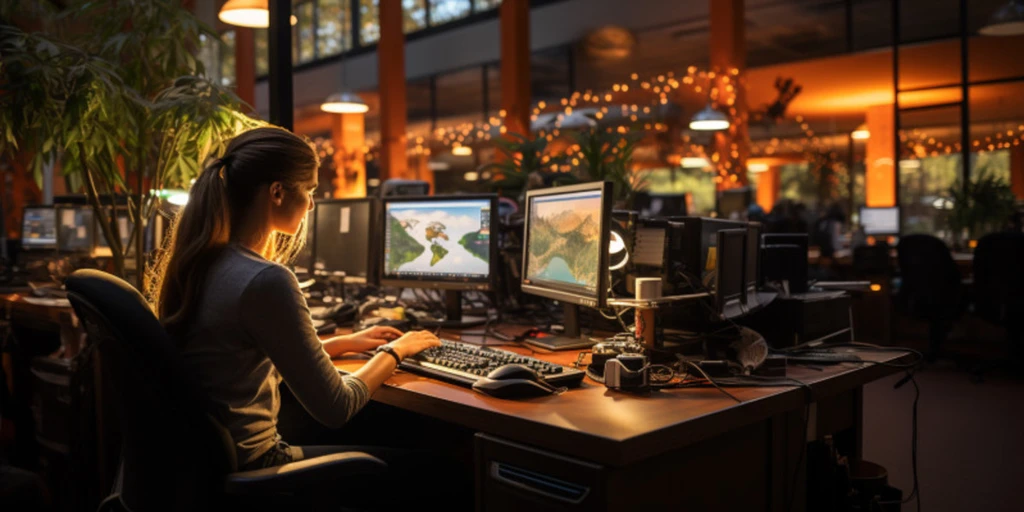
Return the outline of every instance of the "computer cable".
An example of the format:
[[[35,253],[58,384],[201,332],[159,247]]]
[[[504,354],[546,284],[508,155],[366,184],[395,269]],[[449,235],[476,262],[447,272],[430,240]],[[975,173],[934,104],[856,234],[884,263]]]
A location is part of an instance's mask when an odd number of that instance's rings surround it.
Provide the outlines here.
[[[913,371],[908,369],[906,376],[898,381],[892,388],[898,389],[908,382],[914,384],[915,394],[912,406],[912,444],[911,449],[913,481],[914,486],[911,492],[906,499],[889,501],[873,501],[874,504],[883,505],[897,504],[904,505],[908,503],[912,500],[916,500],[916,510],[920,512],[921,508],[920,489],[918,479],[918,406],[920,395],[920,390]]]
[[[721,392],[738,403],[742,403],[743,401],[727,391],[721,386],[713,379],[698,365],[690,361],[681,360],[682,363],[687,365],[692,368],[696,369],[699,373],[703,375],[705,379]]]

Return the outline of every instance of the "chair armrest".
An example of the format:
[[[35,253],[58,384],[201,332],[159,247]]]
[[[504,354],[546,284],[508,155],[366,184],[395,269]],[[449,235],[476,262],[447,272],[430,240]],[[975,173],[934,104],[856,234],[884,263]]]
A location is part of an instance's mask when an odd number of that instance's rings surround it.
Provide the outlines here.
[[[380,475],[386,471],[388,465],[378,458],[362,452],[341,452],[307,459],[262,469],[236,472],[228,474],[225,481],[225,493],[232,495],[256,495],[290,493],[327,483],[336,483],[354,475]]]

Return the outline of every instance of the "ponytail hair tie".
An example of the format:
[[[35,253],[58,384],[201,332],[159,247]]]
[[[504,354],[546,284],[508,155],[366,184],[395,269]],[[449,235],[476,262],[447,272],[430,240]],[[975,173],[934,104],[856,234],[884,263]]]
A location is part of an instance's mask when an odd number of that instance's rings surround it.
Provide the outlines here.
[[[218,175],[221,180],[225,180],[225,172],[227,168],[232,162],[230,155],[225,155],[227,156],[221,157],[214,161],[214,168],[218,169]]]

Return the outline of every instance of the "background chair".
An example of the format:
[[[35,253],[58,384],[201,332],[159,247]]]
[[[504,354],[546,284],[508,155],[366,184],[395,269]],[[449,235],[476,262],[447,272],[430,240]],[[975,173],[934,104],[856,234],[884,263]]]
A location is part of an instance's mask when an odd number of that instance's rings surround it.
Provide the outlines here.
[[[986,320],[1006,329],[1008,343],[1011,355],[1010,363],[1015,366],[1024,361],[1024,233],[1016,232],[991,233],[980,239],[974,253],[973,268],[973,301],[975,313]]]
[[[79,270],[67,279],[66,286],[72,306],[86,329],[91,349],[98,350],[104,379],[112,380],[105,396],[114,402],[122,438],[121,465],[114,491],[101,505],[101,510],[199,510],[215,508],[286,508],[305,509],[329,497],[344,497],[344,482],[355,475],[382,475],[387,466],[380,460],[361,452],[338,453],[254,471],[239,471],[230,434],[210,415],[209,399],[188,376],[179,352],[139,292],[120,279],[96,270]]]
[[[966,289],[962,282],[959,271],[948,247],[939,239],[931,235],[915,234],[902,237],[897,247],[899,265],[902,278],[897,297],[897,307],[914,317],[929,321],[929,360],[937,357],[941,346],[948,336],[954,323],[960,318],[966,309]]]

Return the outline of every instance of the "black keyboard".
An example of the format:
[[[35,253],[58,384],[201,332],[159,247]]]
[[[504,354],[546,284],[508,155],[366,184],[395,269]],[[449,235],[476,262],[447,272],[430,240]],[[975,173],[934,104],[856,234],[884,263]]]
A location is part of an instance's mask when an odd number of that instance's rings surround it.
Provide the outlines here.
[[[441,339],[442,346],[428,349],[403,361],[398,367],[403,370],[464,386],[470,387],[479,379],[486,376],[492,371],[506,364],[522,364],[535,370],[548,382],[557,386],[575,386],[580,384],[585,374],[580,370],[551,363],[505,350],[488,347],[482,347],[460,342]]]

